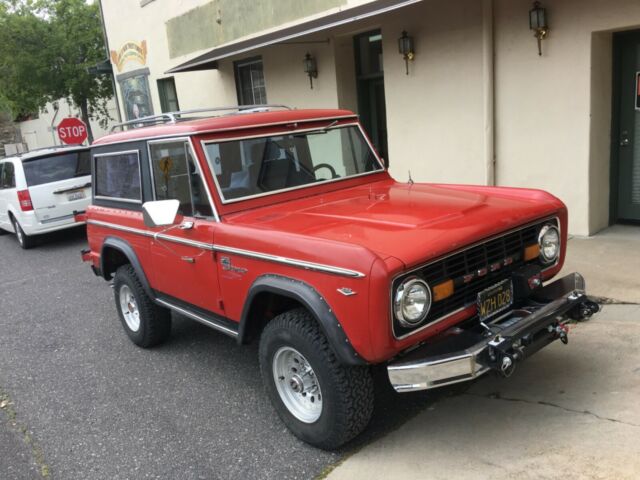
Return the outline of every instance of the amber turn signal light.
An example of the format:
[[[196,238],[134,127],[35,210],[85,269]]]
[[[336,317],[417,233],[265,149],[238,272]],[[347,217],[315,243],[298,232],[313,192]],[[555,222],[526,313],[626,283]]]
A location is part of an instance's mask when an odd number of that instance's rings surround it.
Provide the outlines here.
[[[437,302],[438,301],[445,299],[453,295],[454,291],[454,284],[453,280],[449,280],[432,287],[432,293],[433,301]]]
[[[528,261],[533,260],[539,257],[540,252],[540,248],[538,244],[535,244],[525,247],[524,254],[524,261]]]

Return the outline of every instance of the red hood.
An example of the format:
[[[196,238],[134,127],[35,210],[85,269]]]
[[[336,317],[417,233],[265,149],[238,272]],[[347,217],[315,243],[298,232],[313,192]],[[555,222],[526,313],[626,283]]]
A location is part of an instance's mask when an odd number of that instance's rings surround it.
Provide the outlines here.
[[[451,251],[495,234],[555,213],[566,208],[558,199],[543,191],[510,188],[398,183],[391,179],[379,182],[302,199],[290,201],[227,216],[227,222],[245,226],[316,237],[363,246],[383,257],[393,256],[410,266]]]

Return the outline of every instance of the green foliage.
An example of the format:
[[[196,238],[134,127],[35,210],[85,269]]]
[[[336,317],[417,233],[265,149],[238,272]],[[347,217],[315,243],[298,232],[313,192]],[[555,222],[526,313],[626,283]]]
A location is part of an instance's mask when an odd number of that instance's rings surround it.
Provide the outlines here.
[[[89,3],[85,0],[0,0],[0,106],[4,102],[18,117],[39,111],[48,103],[64,97],[81,110],[83,118],[88,125],[89,118],[98,119],[104,125],[108,121],[107,102],[113,94],[109,76],[95,76],[88,73],[87,69],[104,60],[106,56],[98,5],[94,2]]]

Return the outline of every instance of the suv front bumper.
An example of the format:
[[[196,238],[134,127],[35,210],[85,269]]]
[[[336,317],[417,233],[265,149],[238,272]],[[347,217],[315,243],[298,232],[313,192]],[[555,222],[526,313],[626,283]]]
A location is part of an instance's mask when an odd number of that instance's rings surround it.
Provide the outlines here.
[[[474,379],[493,369],[505,376],[510,376],[518,363],[558,338],[567,343],[567,330],[564,324],[571,318],[586,318],[599,311],[599,306],[585,295],[585,281],[579,273],[573,273],[537,290],[524,307],[514,310],[485,325],[486,331],[476,333],[458,328],[452,328],[429,343],[415,349],[387,365],[390,382],[397,392],[406,392],[430,389]]]

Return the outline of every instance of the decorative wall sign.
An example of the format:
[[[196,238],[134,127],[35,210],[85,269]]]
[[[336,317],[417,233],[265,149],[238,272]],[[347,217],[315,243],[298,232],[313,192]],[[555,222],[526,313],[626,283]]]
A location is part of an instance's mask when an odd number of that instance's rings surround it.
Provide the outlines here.
[[[133,120],[154,114],[150,94],[148,78],[150,73],[148,68],[144,68],[128,72],[117,76],[117,80],[120,86],[124,106],[127,120]]]
[[[145,66],[147,61],[147,44],[145,39],[139,43],[131,41],[125,43],[118,51],[112,50],[110,52],[111,61],[117,68],[118,72],[122,71],[125,63],[131,61],[138,63],[143,66]]]

